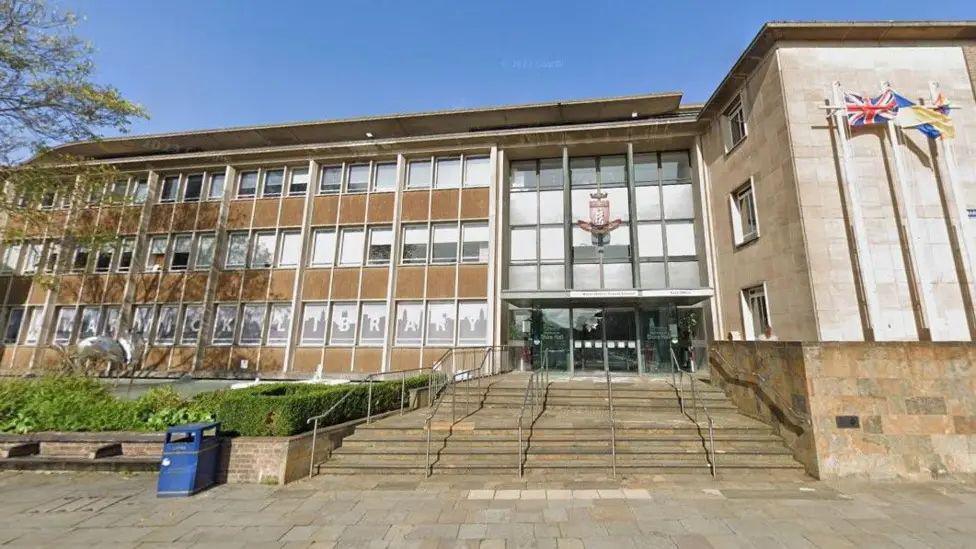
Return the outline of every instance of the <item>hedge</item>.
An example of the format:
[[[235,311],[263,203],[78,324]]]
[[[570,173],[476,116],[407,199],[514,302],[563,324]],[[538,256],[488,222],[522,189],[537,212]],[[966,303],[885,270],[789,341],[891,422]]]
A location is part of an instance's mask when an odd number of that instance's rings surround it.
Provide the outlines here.
[[[348,393],[352,393],[341,405],[319,423],[320,427],[341,423],[366,416],[369,384],[357,383],[330,385],[287,383],[276,383],[229,391],[221,391],[217,394],[201,395],[201,400],[211,399],[223,431],[248,436],[289,436],[310,430],[312,426],[306,423],[307,419],[326,412]],[[401,381],[372,382],[372,410],[374,414],[399,409],[400,405]],[[406,378],[405,390],[428,386],[428,375]]]

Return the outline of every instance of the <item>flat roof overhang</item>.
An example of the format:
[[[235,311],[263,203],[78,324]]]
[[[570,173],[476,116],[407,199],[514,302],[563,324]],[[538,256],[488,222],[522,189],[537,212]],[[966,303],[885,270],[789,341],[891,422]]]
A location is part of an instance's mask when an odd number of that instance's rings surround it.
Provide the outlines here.
[[[702,302],[715,295],[712,288],[693,289],[647,290],[582,290],[536,291],[503,290],[500,295],[503,301],[522,307],[603,307],[626,306],[645,306],[650,307],[671,304],[682,306],[691,306]]]

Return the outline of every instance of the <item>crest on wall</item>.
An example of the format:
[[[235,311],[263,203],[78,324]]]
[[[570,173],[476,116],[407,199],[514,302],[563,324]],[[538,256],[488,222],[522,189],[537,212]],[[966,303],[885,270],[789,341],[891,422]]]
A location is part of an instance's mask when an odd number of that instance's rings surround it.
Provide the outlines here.
[[[611,232],[620,226],[623,222],[619,219],[610,220],[610,202],[606,193],[599,189],[595,192],[590,194],[589,209],[589,220],[578,220],[577,225],[584,230],[592,234],[598,245],[605,245],[604,238]]]

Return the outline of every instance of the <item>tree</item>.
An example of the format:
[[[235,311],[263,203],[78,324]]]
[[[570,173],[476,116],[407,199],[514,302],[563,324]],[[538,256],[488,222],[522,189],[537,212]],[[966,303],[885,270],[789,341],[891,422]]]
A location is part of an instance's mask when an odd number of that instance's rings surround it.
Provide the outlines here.
[[[0,199],[0,222],[4,226],[2,237],[7,241],[43,235],[57,235],[68,245],[87,242],[90,246],[107,237],[91,224],[79,223],[65,224],[63,212],[41,206],[53,205],[56,196],[59,208],[77,209],[122,198],[104,190],[120,177],[112,166],[57,154],[51,147],[66,142],[98,139],[106,129],[126,133],[132,118],[148,116],[142,107],[123,98],[115,87],[93,83],[92,46],[73,34],[77,18],[72,12],[60,12],[40,0],[0,0],[0,179],[4,184],[4,199]]]

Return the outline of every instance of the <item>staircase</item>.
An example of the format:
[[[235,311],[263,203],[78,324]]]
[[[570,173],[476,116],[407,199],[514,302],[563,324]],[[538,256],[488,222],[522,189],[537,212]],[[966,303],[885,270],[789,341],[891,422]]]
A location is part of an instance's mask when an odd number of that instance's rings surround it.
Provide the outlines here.
[[[519,457],[517,419],[522,406],[529,374],[512,373],[483,379],[480,388],[473,382],[459,383],[447,389],[431,423],[430,458],[432,473],[517,474]],[[677,393],[670,379],[630,378],[612,382],[617,474],[709,477],[708,431],[703,417],[701,431],[692,418],[690,387],[682,387],[688,416],[681,412]],[[546,387],[544,410],[529,428],[530,414],[527,408],[523,425],[525,474],[565,472],[570,474],[611,472],[611,436],[606,384],[605,380],[552,380]],[[698,396],[707,406],[713,419],[716,468],[719,478],[754,474],[756,478],[805,479],[805,473],[778,436],[767,425],[740,414],[721,390],[699,381]],[[346,474],[362,472],[424,474],[427,462],[427,433],[424,427],[429,408],[359,426],[320,468],[321,473]]]

